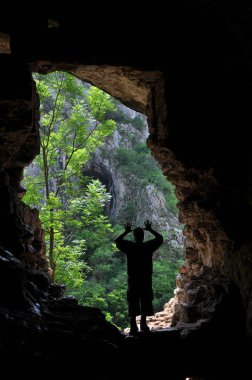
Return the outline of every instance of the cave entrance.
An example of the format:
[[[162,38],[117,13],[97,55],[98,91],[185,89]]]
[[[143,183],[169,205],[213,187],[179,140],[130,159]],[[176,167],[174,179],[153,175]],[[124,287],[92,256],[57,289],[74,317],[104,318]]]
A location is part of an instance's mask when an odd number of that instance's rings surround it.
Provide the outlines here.
[[[39,205],[41,219],[46,233],[47,250],[54,281],[67,284],[67,292],[76,296],[81,304],[99,307],[106,315],[108,320],[116,324],[120,328],[125,328],[128,324],[126,298],[126,264],[124,255],[119,253],[113,245],[113,239],[123,231],[122,227],[127,221],[136,226],[143,226],[144,220],[151,220],[155,229],[164,236],[164,245],[154,253],[154,265],[153,282],[154,298],[153,303],[155,315],[148,318],[149,327],[159,329],[169,327],[172,322],[175,300],[168,301],[173,295],[178,267],[181,263],[183,247],[182,228],[178,221],[174,188],[163,175],[159,166],[152,156],[146,145],[148,134],[147,120],[145,116],[129,108],[99,89],[64,72],[56,72],[48,75],[34,75],[40,97],[41,125],[41,149],[40,154],[26,171],[25,178],[25,186],[27,190],[24,200],[33,207]]]

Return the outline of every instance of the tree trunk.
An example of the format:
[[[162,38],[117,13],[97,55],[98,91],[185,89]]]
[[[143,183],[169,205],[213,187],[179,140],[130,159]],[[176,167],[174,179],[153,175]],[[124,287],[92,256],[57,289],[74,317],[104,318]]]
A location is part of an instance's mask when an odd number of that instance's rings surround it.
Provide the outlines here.
[[[52,273],[51,275],[52,283],[54,283],[55,276],[56,264],[54,260],[54,231],[53,224],[54,218],[53,213],[54,209],[50,209],[50,219],[49,240],[49,262]],[[47,158],[46,149],[45,147],[42,147],[43,161],[44,177],[45,181],[46,197],[47,201],[49,201],[50,195],[49,185],[48,166]]]
[[[55,275],[56,265],[54,259],[54,228],[52,227],[50,227],[49,236],[49,258],[50,268],[52,269],[51,280],[52,278],[52,283],[54,283]]]

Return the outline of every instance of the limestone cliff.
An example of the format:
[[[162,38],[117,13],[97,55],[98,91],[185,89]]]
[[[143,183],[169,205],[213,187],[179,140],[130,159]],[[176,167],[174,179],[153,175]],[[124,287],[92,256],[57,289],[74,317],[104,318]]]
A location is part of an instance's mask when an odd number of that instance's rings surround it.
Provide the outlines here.
[[[141,162],[141,144],[144,148],[148,135],[148,128],[145,116],[117,103],[118,110],[114,117],[118,118],[117,127],[116,131],[108,138],[103,146],[96,151],[84,169],[84,174],[100,179],[102,183],[106,186],[111,195],[111,199],[110,203],[107,207],[107,215],[116,223],[123,224],[127,221],[131,222],[135,225],[143,225],[144,220],[150,219],[157,230],[164,231],[171,235],[174,245],[181,245],[183,240],[182,235],[182,227],[179,223],[176,214],[176,209],[170,210],[167,200],[165,192],[158,183],[158,180],[149,182],[148,178],[138,178],[144,176],[144,170],[148,175],[145,162]],[[151,156],[144,156],[152,164],[151,168],[155,166],[155,171],[161,174],[161,170],[158,165]],[[171,197],[174,198],[173,189],[171,189]]]

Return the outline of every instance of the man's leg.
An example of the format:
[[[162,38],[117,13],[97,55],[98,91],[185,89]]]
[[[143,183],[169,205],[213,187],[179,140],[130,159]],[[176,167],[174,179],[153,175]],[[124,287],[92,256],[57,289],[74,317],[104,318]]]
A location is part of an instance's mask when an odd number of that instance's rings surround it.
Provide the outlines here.
[[[136,322],[136,318],[135,316],[131,316],[130,319],[130,334],[134,334],[138,332],[138,327]]]
[[[142,288],[140,300],[141,304],[141,314],[140,329],[142,332],[146,332],[150,331],[150,329],[147,324],[146,320],[146,316],[149,315],[153,315],[153,304],[152,306],[153,294],[151,285],[151,281],[147,281],[142,282],[146,284],[144,288]]]
[[[136,316],[141,314],[140,313],[139,293],[139,292],[137,284],[134,282],[130,282],[129,281],[127,294],[128,308],[130,320],[130,334],[134,334],[138,332],[138,327],[136,321]]]
[[[140,328],[142,332],[146,332],[150,331],[150,330],[147,324],[146,319],[146,315],[143,314],[141,315]]]

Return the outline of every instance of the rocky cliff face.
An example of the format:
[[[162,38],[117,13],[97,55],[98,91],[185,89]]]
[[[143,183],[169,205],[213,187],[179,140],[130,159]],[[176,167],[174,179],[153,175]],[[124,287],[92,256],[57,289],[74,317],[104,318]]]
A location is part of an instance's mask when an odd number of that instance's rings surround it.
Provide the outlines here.
[[[183,241],[182,232],[182,226],[178,221],[177,217],[167,204],[164,191],[160,190],[157,185],[153,183],[148,183],[147,177],[145,183],[141,182],[131,166],[134,165],[134,161],[128,163],[122,167],[118,159],[118,152],[122,148],[131,151],[138,144],[146,144],[146,140],[148,136],[148,129],[146,117],[118,103],[117,105],[121,115],[118,122],[116,131],[107,140],[103,146],[96,151],[84,169],[84,174],[100,179],[112,196],[110,203],[107,207],[107,215],[116,223],[123,224],[127,221],[131,222],[135,225],[142,225],[145,220],[149,219],[159,231],[168,231],[172,229],[174,244],[182,245]]]

